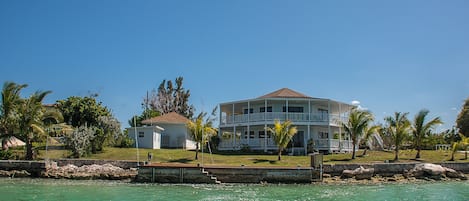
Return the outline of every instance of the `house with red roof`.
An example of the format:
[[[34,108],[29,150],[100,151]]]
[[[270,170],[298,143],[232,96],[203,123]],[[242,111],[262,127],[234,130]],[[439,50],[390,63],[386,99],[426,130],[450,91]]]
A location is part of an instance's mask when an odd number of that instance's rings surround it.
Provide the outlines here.
[[[129,128],[129,136],[135,140],[136,135],[138,139],[139,147],[144,148],[160,149],[161,148],[174,148],[195,149],[195,142],[191,138],[187,129],[186,125],[190,120],[183,116],[175,112],[170,113],[144,120],[142,123],[146,126],[134,128]]]
[[[276,151],[277,147],[271,135],[266,128],[272,127],[275,120],[283,121],[290,120],[293,125],[297,127],[298,132],[293,138],[289,146],[289,152],[293,154],[306,154],[309,152],[318,151],[326,153],[339,152],[348,152],[352,151],[352,142],[341,127],[341,122],[347,121],[348,115],[351,110],[354,106],[349,104],[329,99],[312,97],[287,88],[283,88],[256,98],[222,103],[219,106],[220,109],[219,130],[220,139],[219,150],[239,150],[243,148],[248,148],[251,150]]]

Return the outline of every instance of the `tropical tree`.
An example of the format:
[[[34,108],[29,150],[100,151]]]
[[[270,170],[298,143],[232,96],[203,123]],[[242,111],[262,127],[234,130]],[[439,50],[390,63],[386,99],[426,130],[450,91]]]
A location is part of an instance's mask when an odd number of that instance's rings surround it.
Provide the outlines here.
[[[402,145],[408,138],[411,131],[411,124],[407,117],[408,113],[395,112],[394,117],[390,116],[386,117],[385,118],[386,125],[382,132],[386,132],[391,138],[395,147],[395,156],[394,161],[398,161],[399,159],[399,150]]]
[[[469,137],[469,98],[467,98],[457,118],[456,123],[460,133],[467,137]]]
[[[7,150],[8,149],[7,145],[8,139],[12,136],[14,132],[18,127],[18,116],[16,111],[18,106],[21,102],[20,91],[28,85],[24,84],[17,84],[13,82],[5,82],[3,86],[0,107],[0,136],[2,144],[2,150]]]
[[[24,141],[26,145],[26,160],[32,160],[33,158],[32,144],[33,140],[38,138],[40,135],[44,135],[45,133],[43,126],[44,112],[44,108],[42,103],[43,99],[52,91],[46,91],[44,92],[38,91],[33,94],[27,99],[23,100],[18,109],[19,119],[19,133],[15,135],[20,139]]]
[[[183,77],[177,77],[175,80],[175,87],[171,80],[163,80],[160,84],[157,90],[153,89],[150,95],[147,94],[147,96],[143,101],[142,105],[144,105],[146,110],[148,108],[158,112],[162,115],[172,112],[175,112],[184,116],[190,119],[194,116],[194,106],[189,104],[190,90],[186,90],[183,86]]]
[[[465,137],[464,135],[460,134],[461,140],[457,141],[458,142],[453,142],[452,147],[452,153],[450,161],[454,161],[454,156],[457,150],[462,149],[466,150],[465,151],[465,159],[467,160],[468,157],[467,152],[467,148],[469,145],[469,137]]]
[[[427,122],[425,122],[427,116],[430,110],[422,109],[416,115],[413,122],[412,127],[413,140],[416,151],[417,149],[416,159],[420,159],[420,155],[422,143],[426,136],[430,134],[432,128],[435,126],[443,123],[439,117],[436,117]]]
[[[64,121],[74,127],[78,127],[86,124],[89,126],[97,126],[99,123],[99,117],[104,116],[111,116],[110,110],[106,107],[102,105],[102,102],[98,102],[95,97],[98,95],[81,97],[73,96],[69,97],[66,99],[57,101],[57,107],[63,115]]]
[[[370,141],[372,136],[377,135],[378,135],[379,131],[380,131],[381,127],[377,125],[375,125],[373,126],[367,127],[364,132],[364,135],[362,139],[368,146],[366,146],[364,151],[362,155],[363,156],[365,156],[367,152],[368,148],[369,145],[368,145]]]
[[[202,112],[194,119],[188,122],[186,126],[190,132],[191,137],[196,143],[196,151],[195,160],[198,160],[198,156],[199,148],[200,146],[204,146],[210,139],[213,136],[217,134],[217,130],[213,127],[213,122],[215,118],[216,111],[216,107],[212,112],[211,118],[210,116],[206,118],[207,114],[206,112]]]
[[[93,154],[97,153],[103,150],[104,145],[112,144],[118,137],[121,132],[120,127],[120,123],[114,118],[109,109],[96,100],[96,95],[92,96],[82,97],[77,97],[73,96],[66,99],[57,101],[57,107],[62,113],[65,121],[75,127],[88,127],[92,129],[86,132],[93,131],[95,132],[90,140],[90,149]]]
[[[272,133],[274,141],[278,147],[278,158],[279,162],[281,159],[281,155],[283,151],[288,145],[293,137],[297,132],[297,128],[294,126],[292,126],[292,122],[288,120],[282,123],[280,121],[276,120],[275,119],[273,127],[267,127],[266,129]]]
[[[350,137],[352,140],[353,146],[352,155],[352,159],[355,159],[356,153],[355,154],[356,147],[359,143],[360,139],[363,135],[369,128],[370,124],[373,120],[373,115],[369,112],[355,108],[350,112],[349,117],[347,122],[342,122],[342,125],[345,131]]]

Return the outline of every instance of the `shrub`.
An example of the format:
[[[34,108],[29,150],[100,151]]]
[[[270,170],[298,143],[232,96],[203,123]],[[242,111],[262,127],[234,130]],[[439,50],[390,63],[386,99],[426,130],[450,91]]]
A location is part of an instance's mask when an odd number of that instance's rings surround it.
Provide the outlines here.
[[[96,130],[95,128],[91,127],[83,126],[79,126],[81,127],[76,128],[72,133],[67,139],[67,147],[69,147],[70,148],[72,152],[72,156],[77,158],[90,154],[91,152],[92,147],[91,146],[91,142],[94,138]]]
[[[11,151],[9,150],[0,150],[0,159],[3,160],[7,160],[12,159],[13,155]]]

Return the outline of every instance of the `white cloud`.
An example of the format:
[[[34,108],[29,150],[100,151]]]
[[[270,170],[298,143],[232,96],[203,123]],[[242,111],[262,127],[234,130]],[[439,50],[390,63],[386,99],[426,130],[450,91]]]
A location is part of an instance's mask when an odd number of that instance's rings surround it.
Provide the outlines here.
[[[458,109],[456,107],[452,107],[451,110],[456,111]]]

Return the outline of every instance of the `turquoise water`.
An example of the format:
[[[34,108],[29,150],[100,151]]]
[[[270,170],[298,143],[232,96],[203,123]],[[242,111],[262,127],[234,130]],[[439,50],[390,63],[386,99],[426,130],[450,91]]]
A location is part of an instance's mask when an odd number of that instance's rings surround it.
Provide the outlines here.
[[[345,200],[349,201],[356,200],[469,200],[469,182],[449,182],[402,184],[358,185],[324,185],[320,184],[304,185],[278,185],[274,184],[260,185],[227,184],[217,185],[201,185],[145,184],[140,184],[104,181],[84,181],[41,179],[15,179],[1,178],[0,183],[0,201],[39,200],[57,201],[88,200],[110,200],[114,201],[121,200],[131,201],[142,200],[258,200]]]

